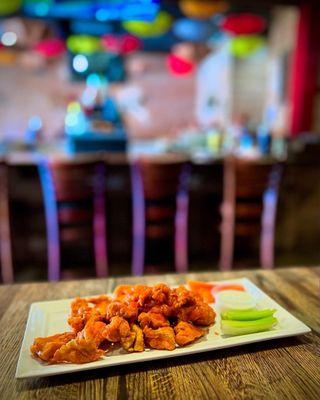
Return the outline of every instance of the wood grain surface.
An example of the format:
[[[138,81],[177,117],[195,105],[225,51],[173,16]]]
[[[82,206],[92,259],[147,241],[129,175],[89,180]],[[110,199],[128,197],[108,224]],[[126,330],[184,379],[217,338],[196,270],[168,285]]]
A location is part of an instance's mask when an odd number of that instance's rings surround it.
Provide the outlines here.
[[[0,286],[0,399],[64,399],[68,400],[95,399],[254,399],[320,399],[320,318],[319,293],[320,267],[315,268],[295,268],[277,269],[273,271],[243,271],[220,273],[202,273],[183,275],[170,275],[77,281],[54,283],[40,283],[5,286]],[[46,378],[16,380],[14,375],[31,302],[97,294],[112,291],[117,284],[166,282],[173,285],[185,282],[186,278],[208,280],[230,279],[244,276],[250,279],[275,300],[311,328],[312,332],[304,336],[276,340],[178,358],[83,372]]]

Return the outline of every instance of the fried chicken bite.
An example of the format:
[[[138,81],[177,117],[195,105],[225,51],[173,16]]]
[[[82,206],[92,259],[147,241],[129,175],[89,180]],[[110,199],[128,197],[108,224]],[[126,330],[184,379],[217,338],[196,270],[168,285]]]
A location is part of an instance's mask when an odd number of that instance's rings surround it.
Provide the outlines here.
[[[76,334],[72,332],[64,332],[66,333],[56,334],[51,336],[45,337],[41,337],[35,338],[33,344],[30,348],[31,354],[35,357],[47,362],[49,362],[53,359],[55,352],[68,342],[75,338]]]
[[[119,301],[123,300],[126,296],[132,294],[134,290],[134,286],[132,285],[118,285],[114,291],[114,298]]]
[[[156,284],[152,289],[152,293],[151,297],[155,304],[158,305],[166,304],[168,302],[171,291],[171,290],[166,284],[160,283],[161,284]]]
[[[93,342],[98,346],[107,338],[108,332],[106,323],[102,322],[102,316],[94,316],[89,319],[84,328],[78,335],[88,342]]]
[[[118,301],[113,301],[107,306],[106,315],[106,319],[111,320],[113,317],[118,316],[129,320],[133,322],[137,319],[138,315],[138,308],[137,304],[133,302],[129,303],[126,303]]]
[[[176,347],[174,330],[170,327],[162,327],[154,330],[146,326],[143,330],[144,337],[147,345],[153,349],[166,350],[174,350]]]
[[[136,285],[134,290],[134,294],[132,298],[132,301],[136,302],[139,308],[143,310],[146,306],[151,307],[147,305],[151,302],[150,301],[152,296],[152,288],[145,285]]]
[[[55,353],[50,363],[75,363],[79,364],[96,361],[100,359],[104,355],[105,351],[98,349],[94,341],[86,341],[84,338],[79,337],[71,340],[59,348]]]
[[[208,326],[214,323],[216,314],[212,308],[208,304],[203,302],[200,302],[193,306],[181,308],[177,314],[179,319],[186,322],[191,322],[196,325],[204,326]]]
[[[120,338],[121,345],[123,349],[129,352],[133,352],[134,343],[136,338],[136,333],[132,331],[130,331],[127,336],[123,337]]]
[[[80,298],[79,297],[72,301],[71,306],[71,314],[69,318],[68,319],[68,324],[73,328],[74,332],[78,332],[82,330],[83,329],[85,324],[92,314],[92,308],[89,303],[86,299]]]
[[[205,332],[201,329],[196,327],[189,323],[182,321],[181,321],[175,326],[174,330],[175,334],[175,340],[178,345],[182,347],[191,343],[203,336]]]
[[[105,337],[108,341],[118,343],[116,342],[121,342],[121,339],[130,336],[130,326],[128,322],[123,318],[118,316],[114,316],[113,318],[112,316],[110,323],[106,326],[105,333]]]
[[[170,325],[168,320],[167,320],[163,314],[159,313],[155,313],[150,311],[151,312],[143,312],[138,316],[138,320],[141,327],[143,328],[147,326],[156,329],[161,327],[165,327]]]
[[[94,308],[93,306],[92,311],[94,313],[98,312],[101,315],[105,317],[106,315],[107,310],[107,306],[112,302],[112,300],[109,296],[105,295],[100,295],[102,296],[94,297],[87,299],[88,302],[94,304]]]
[[[80,332],[84,327],[88,320],[93,316],[99,315],[106,316],[107,307],[112,301],[110,297],[105,295],[100,296],[86,299],[80,298],[76,298],[71,304],[71,314],[68,320],[68,324],[72,327],[75,332]]]
[[[111,302],[112,300],[112,298],[110,296],[106,295],[101,295],[97,296],[93,296],[85,299],[90,303],[94,304],[98,304],[102,302],[107,302],[105,301]]]
[[[197,300],[194,294],[188,290],[183,286],[179,286],[178,288],[172,289],[169,298],[169,302],[167,303],[175,309],[175,310],[179,310],[182,307],[186,306],[190,306],[196,304]]]
[[[136,335],[135,341],[133,349],[136,352],[140,352],[144,351],[145,347],[144,342],[144,337],[142,329],[137,325],[135,323],[132,327],[132,330]]]
[[[154,313],[161,314],[167,318],[170,318],[175,316],[176,314],[176,312],[173,307],[170,306],[166,304],[161,304],[163,305],[157,305],[153,307],[149,310],[149,312]]]
[[[129,352],[140,352],[144,351],[144,340],[143,333],[140,327],[139,327],[135,324],[133,324],[130,334],[126,337],[121,339],[121,344],[124,349]]]

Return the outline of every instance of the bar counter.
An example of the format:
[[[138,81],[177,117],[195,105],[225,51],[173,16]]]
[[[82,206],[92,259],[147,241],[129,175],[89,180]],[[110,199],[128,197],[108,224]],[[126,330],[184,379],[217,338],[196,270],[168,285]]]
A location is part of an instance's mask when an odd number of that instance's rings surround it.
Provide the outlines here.
[[[5,285],[0,286],[1,345],[0,376],[0,399],[7,399],[114,399],[244,399],[319,399],[320,393],[320,318],[319,293],[320,267],[314,268],[290,268],[269,270],[193,273],[182,275],[175,274],[154,276],[99,279],[53,283],[40,283]],[[173,285],[185,283],[186,279],[192,279],[209,281],[235,278],[246,277],[250,279],[277,302],[310,327],[312,332],[303,336],[275,340],[188,356],[125,366],[108,368],[45,378],[16,380],[14,376],[30,305],[32,302],[84,296],[110,292],[119,284],[131,284],[140,283],[151,284],[163,282]]]

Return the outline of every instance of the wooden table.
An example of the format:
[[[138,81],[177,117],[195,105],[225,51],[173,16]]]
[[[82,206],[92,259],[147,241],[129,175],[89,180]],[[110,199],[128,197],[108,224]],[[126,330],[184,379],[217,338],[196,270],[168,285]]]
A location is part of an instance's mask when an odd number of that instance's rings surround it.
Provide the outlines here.
[[[292,268],[267,271],[262,270],[239,272],[187,274],[190,279],[213,280],[246,276],[288,310],[312,328],[312,332],[304,336],[276,340],[178,358],[104,369],[46,378],[17,380],[14,378],[16,366],[30,304],[36,301],[56,299],[97,294],[112,291],[117,284],[142,282],[152,284],[160,281],[175,284],[185,283],[186,275],[173,275],[151,276],[140,278],[125,278],[77,281],[54,283],[41,283],[0,286],[0,314],[1,318],[0,331],[1,354],[0,361],[0,399],[105,399],[217,399],[320,399],[320,318],[319,293],[320,267],[317,268]]]

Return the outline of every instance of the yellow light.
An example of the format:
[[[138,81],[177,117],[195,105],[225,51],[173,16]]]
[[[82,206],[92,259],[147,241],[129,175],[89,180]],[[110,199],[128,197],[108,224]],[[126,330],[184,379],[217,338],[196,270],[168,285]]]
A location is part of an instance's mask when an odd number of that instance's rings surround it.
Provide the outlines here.
[[[85,35],[71,35],[67,40],[67,46],[71,52],[76,53],[91,54],[100,50],[101,48],[100,42],[99,38],[93,36]]]
[[[67,112],[70,113],[77,113],[81,111],[81,106],[79,102],[74,101],[74,102],[69,103],[67,108]]]
[[[167,32],[170,28],[172,23],[172,19],[171,15],[164,11],[160,11],[154,21],[142,21],[132,20],[123,22],[123,27],[129,32],[135,35],[143,38],[154,37],[160,36]]]
[[[20,8],[22,1],[23,0],[0,0],[0,16],[3,16],[11,14],[15,12]]]
[[[262,36],[254,35],[240,35],[235,37],[230,40],[230,50],[233,55],[237,57],[242,58],[247,57],[254,53],[260,49],[265,45],[265,40]]]
[[[191,18],[202,19],[206,19],[217,13],[221,13],[226,11],[229,6],[226,1],[216,0],[217,1],[211,0],[181,0],[179,4],[180,8],[185,15]]]

